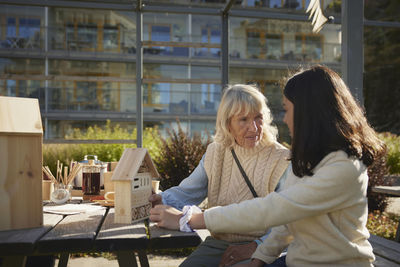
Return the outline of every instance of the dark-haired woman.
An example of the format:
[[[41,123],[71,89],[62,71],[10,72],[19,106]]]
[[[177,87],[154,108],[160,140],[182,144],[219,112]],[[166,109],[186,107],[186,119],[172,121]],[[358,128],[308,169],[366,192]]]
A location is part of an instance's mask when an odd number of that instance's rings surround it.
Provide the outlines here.
[[[253,260],[247,266],[315,266],[371,266],[374,259],[371,245],[368,241],[369,233],[366,227],[367,215],[367,203],[366,192],[368,183],[367,168],[383,148],[383,144],[369,125],[361,110],[338,74],[326,67],[317,65],[297,73],[288,80],[284,89],[284,107],[286,111],[284,121],[288,125],[292,138],[291,163],[292,169],[288,171],[282,191],[272,193],[265,197],[223,207],[216,207],[208,210],[203,213],[193,214],[188,224],[193,228],[207,228],[215,232],[245,232],[274,227],[269,235],[252,256]],[[176,230],[181,213],[170,210],[170,215],[163,225]],[[287,256],[280,257],[281,252],[287,247]]]

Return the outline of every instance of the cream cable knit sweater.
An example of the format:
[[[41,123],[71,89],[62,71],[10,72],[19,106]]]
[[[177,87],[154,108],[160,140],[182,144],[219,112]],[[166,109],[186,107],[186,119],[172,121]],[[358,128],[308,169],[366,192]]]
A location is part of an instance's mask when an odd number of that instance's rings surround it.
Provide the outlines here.
[[[361,161],[349,158],[342,150],[328,154],[316,167],[313,176],[306,176],[300,179],[290,171],[287,175],[283,190],[278,193],[273,192],[266,197],[240,203],[216,209],[209,209],[204,214],[205,222],[208,229],[216,233],[244,233],[276,226],[264,242],[257,249],[253,256],[270,264],[288,244],[289,245],[286,260],[287,266],[371,266],[374,259],[371,245],[368,241],[369,233],[366,227],[367,215],[367,203],[366,192],[368,184],[367,170]]]
[[[208,201],[209,207],[227,205],[254,198],[232,156],[231,150],[217,143],[213,143],[208,146],[205,156],[204,166],[208,179]],[[278,143],[268,144],[262,142],[252,149],[248,149],[235,145],[234,149],[243,168],[256,191],[259,197],[264,197],[269,193],[273,192],[278,182],[288,165],[289,150]],[[221,234],[217,235],[213,233],[213,237],[231,242],[236,242],[251,241],[265,234],[267,229],[244,234]]]

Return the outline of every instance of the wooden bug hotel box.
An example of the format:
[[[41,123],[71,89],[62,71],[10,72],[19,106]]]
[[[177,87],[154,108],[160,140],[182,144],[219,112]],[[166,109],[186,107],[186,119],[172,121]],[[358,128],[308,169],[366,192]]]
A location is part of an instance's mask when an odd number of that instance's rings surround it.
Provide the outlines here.
[[[124,152],[113,173],[112,180],[114,182],[115,200],[115,223],[124,223],[129,224],[133,222],[145,219],[149,217],[149,213],[151,208],[151,203],[147,200],[151,194],[152,186],[152,179],[160,177],[146,148],[127,148]]]
[[[43,131],[38,100],[30,98],[8,97],[0,97],[0,208],[0,230],[6,230],[39,227],[43,225],[42,194],[42,141]]]

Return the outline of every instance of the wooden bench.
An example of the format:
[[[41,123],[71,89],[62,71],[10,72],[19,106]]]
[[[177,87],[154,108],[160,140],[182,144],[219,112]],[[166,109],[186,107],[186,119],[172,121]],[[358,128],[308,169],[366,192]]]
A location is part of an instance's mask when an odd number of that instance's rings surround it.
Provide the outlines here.
[[[374,254],[375,254],[376,260],[374,263],[374,266],[379,267],[385,267],[400,266],[400,243],[393,241],[380,237],[374,235],[370,235],[369,241],[372,245]]]
[[[372,191],[377,193],[384,194],[395,197],[400,197],[400,186],[376,186],[372,188]],[[395,241],[400,242],[400,220],[399,222],[395,237]]]

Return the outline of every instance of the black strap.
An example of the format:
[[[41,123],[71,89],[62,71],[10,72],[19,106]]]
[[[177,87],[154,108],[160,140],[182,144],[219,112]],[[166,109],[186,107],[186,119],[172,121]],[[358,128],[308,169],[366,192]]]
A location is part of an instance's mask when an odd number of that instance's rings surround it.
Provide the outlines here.
[[[248,177],[245,172],[240,163],[233,148],[231,150],[233,158],[234,158],[243,177],[250,190],[255,198],[258,197],[258,196]]]

